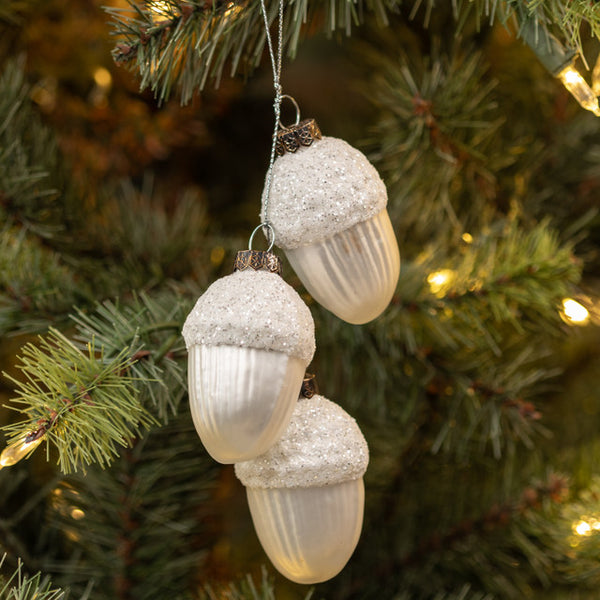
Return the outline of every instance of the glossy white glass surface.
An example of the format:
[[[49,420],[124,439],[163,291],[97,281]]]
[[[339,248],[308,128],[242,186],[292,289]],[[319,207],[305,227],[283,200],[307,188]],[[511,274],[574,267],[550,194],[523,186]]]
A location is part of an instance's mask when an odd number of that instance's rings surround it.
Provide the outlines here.
[[[362,527],[364,506],[364,485],[361,479],[321,487],[264,489],[247,487],[247,496],[255,529],[264,550],[277,570],[289,579],[297,583],[310,584],[325,581],[335,576],[343,569],[357,545]]]
[[[388,305],[395,291],[400,271],[400,256],[398,246],[387,210],[383,210],[377,215],[321,242],[285,251],[290,263],[308,291],[317,301],[340,318],[350,323],[361,324],[372,320],[381,314]]]
[[[290,419],[298,398],[306,366],[304,361],[280,352],[230,346],[210,346],[197,345],[190,348],[188,363],[188,380],[191,413],[196,429],[205,448],[216,461],[223,463],[231,463],[248,460],[262,454],[280,438]]]

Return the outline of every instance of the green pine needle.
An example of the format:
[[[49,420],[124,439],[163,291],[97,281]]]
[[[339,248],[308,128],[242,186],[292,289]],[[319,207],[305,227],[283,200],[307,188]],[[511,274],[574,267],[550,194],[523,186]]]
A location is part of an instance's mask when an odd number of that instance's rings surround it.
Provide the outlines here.
[[[148,600],[186,597],[185,592],[196,585],[200,574],[207,567],[208,549],[216,542],[212,529],[220,511],[212,502],[220,469],[202,448],[189,414],[185,414],[168,425],[142,435],[130,449],[121,449],[119,457],[109,470],[91,466],[85,475],[77,474],[66,478],[53,490],[48,521],[67,547],[76,546],[78,559],[76,569],[65,565],[53,579],[76,593],[82,592],[90,581],[95,581],[94,598],[98,600],[112,600],[128,589],[128,597]]]
[[[36,234],[50,239],[59,232],[64,234],[81,213],[81,204],[75,196],[72,186],[67,182],[64,161],[53,133],[42,122],[29,97],[30,90],[26,79],[23,59],[12,59],[6,62],[0,75],[0,87],[3,91],[0,100],[0,179],[2,186],[0,193],[0,219],[3,223],[12,218]]]
[[[23,573],[22,563],[19,561],[17,568],[7,580],[0,579],[0,598],[3,600],[61,600],[65,598],[65,593],[59,589],[53,588],[50,581],[39,573],[31,577]],[[0,560],[0,568],[1,568],[7,555],[4,555]]]
[[[566,2],[562,0],[452,0],[452,6],[457,25],[457,31],[461,31],[470,18],[474,18],[478,29],[485,23],[493,24],[497,22],[510,24],[515,13],[527,14],[532,18],[551,25],[566,44],[582,55],[583,49],[581,33],[582,27],[588,28],[592,37],[599,37],[600,29],[600,15],[595,2],[588,0],[570,0]],[[425,26],[429,26],[431,18],[439,4],[434,0],[418,0],[410,5],[412,18],[420,18]]]
[[[93,463],[108,467],[117,454],[117,447],[130,445],[141,428],[148,428],[157,421],[141,406],[134,378],[129,373],[132,362],[132,348],[126,347],[115,357],[109,360],[105,358],[103,348],[97,348],[94,340],[88,343],[85,354],[57,330],[52,329],[46,338],[39,337],[38,346],[30,343],[24,347],[17,368],[22,372],[22,380],[4,375],[16,385],[17,394],[8,407],[25,415],[25,420],[3,427],[10,443],[25,436],[43,436],[47,443],[47,454],[49,458],[51,447],[57,451],[59,468],[65,473],[73,472]]]
[[[181,331],[184,321],[192,307],[190,302],[175,293],[168,292],[153,297],[144,293],[135,297],[128,305],[107,300],[92,312],[79,311],[71,317],[77,325],[80,340],[96,339],[102,346],[107,357],[116,357],[126,347],[136,348],[134,353],[141,358],[131,365],[131,373],[140,392],[140,401],[163,422],[167,422],[170,415],[177,414],[180,403],[186,392],[185,364],[187,356]]]
[[[595,3],[588,0],[571,0],[567,3],[562,0],[530,0],[526,2],[522,0],[518,3],[533,17],[549,21],[556,26],[565,40],[567,45],[576,49],[579,53],[583,54],[581,31],[583,25],[588,27],[592,37],[598,37],[600,33],[600,13]]]
[[[494,150],[498,132],[504,120],[494,97],[495,81],[489,77],[486,65],[480,53],[456,51],[450,57],[442,55],[435,41],[431,56],[406,57],[395,40],[378,52],[370,52],[370,59],[376,73],[371,88],[371,97],[381,110],[381,116],[373,131],[369,145],[387,183],[390,197],[389,208],[393,221],[409,234],[410,241],[419,247],[425,240],[449,232],[455,235],[481,227],[490,217],[490,208],[496,195],[497,175],[505,166],[506,156],[498,157]]]
[[[570,244],[561,244],[558,235],[545,221],[528,231],[523,231],[517,223],[509,224],[505,228],[483,234],[451,255],[437,256],[427,251],[406,267],[404,280],[396,298],[397,308],[393,306],[383,319],[403,323],[399,330],[407,347],[414,352],[431,344],[436,347],[486,349],[499,354],[499,341],[507,332],[505,326],[510,324],[513,333],[535,332],[545,334],[552,331],[559,336],[561,322],[559,310],[562,299],[571,294],[581,275],[581,265],[576,261]],[[439,272],[444,273],[448,280],[437,290],[427,279]]]
[[[495,600],[496,596],[490,594],[473,591],[471,584],[466,584],[459,589],[459,590],[451,592],[440,592],[433,596],[432,595],[432,600]],[[402,594],[393,600],[414,600],[413,594]]]
[[[160,3],[160,11],[153,12],[151,3],[128,0],[128,8],[107,8],[112,18],[113,32],[118,40],[113,53],[116,62],[138,72],[140,76],[142,89],[151,88],[160,101],[168,99],[175,89],[179,91],[183,103],[187,103],[196,91],[202,90],[209,79],[219,82],[225,68],[229,66],[231,75],[248,72],[260,63],[265,43],[265,31],[259,3],[255,0],[215,0],[211,2],[168,0]],[[582,52],[580,29],[584,23],[589,24],[592,34],[598,37],[600,30],[600,15],[590,0],[577,0],[567,3],[560,0],[453,0],[452,7],[459,33],[470,19],[475,19],[478,30],[485,23],[501,22],[509,25],[516,11],[527,11],[530,17],[553,25],[567,44]],[[299,0],[286,5],[284,50],[290,57],[295,55],[302,33],[317,21],[328,34],[341,30],[350,36],[353,27],[361,22],[366,12],[373,13],[380,24],[388,25],[388,14],[405,5],[401,0],[333,0],[324,4],[306,0]],[[407,4],[410,19],[419,17],[427,27],[436,8],[436,0],[420,0]],[[267,5],[270,24],[277,16],[277,2],[272,0]]]
[[[18,230],[6,226],[0,229],[0,333],[12,330],[22,332],[30,331],[47,324],[46,318],[65,314],[76,301],[77,294],[74,274],[62,261],[58,254],[44,247],[33,238],[27,236],[24,230]]]
[[[277,600],[276,592],[272,578],[263,565],[261,572],[261,581],[258,588],[249,574],[238,582],[231,583],[225,588],[219,589],[217,594],[211,586],[206,586],[200,596],[200,600]],[[310,589],[302,600],[309,600],[313,597],[314,589]]]
[[[213,80],[218,84],[225,68],[229,66],[231,75],[248,72],[260,63],[265,45],[264,23],[259,1],[255,0],[213,0],[209,2],[190,0],[184,3],[177,0],[167,0],[161,4],[160,14],[152,13],[151,2],[128,1],[129,9],[113,8],[107,10],[112,17],[113,31],[118,41],[113,53],[115,61],[137,71],[141,78],[141,89],[150,88],[162,102],[178,89],[183,103],[187,103],[195,92],[203,89],[208,80]],[[359,22],[364,11],[372,11],[382,23],[387,23],[387,13],[398,4],[397,0],[333,0],[324,4],[301,0],[288,4],[285,17],[284,52],[291,57],[295,54],[302,32],[314,22],[320,22],[322,28],[329,34],[340,29],[348,33]],[[266,4],[270,24],[274,24],[278,11],[278,0],[268,0]]]

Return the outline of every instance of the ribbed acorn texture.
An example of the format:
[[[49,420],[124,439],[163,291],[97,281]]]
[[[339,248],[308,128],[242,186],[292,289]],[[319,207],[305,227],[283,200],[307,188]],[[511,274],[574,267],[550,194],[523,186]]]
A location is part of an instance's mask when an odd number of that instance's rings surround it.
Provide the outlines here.
[[[311,360],[315,350],[314,323],[309,310],[295,291],[276,274],[253,270],[234,273],[214,282],[200,298],[184,324],[183,333],[188,351],[188,379],[191,414],[200,439],[211,456],[220,463],[231,463],[250,459],[263,453],[278,439],[288,423],[297,400],[306,367]]]
[[[284,250],[292,266],[308,291],[319,303],[342,319],[355,324],[365,323],[379,316],[391,301],[398,280],[400,268],[400,256],[396,239],[387,211],[387,190],[376,170],[362,153],[342,140],[324,136],[307,147],[301,147],[295,153],[282,155],[274,163],[269,199],[263,198],[262,219],[270,221],[275,233],[275,243]]]
[[[364,506],[364,491],[363,476],[368,463],[368,446],[355,421],[339,406],[317,394],[310,399],[299,401],[284,435],[268,452],[250,461],[236,464],[235,473],[246,487],[249,506],[257,536],[274,566],[285,576],[295,582],[307,584],[321,582],[334,577],[343,569],[357,545],[362,526]]]

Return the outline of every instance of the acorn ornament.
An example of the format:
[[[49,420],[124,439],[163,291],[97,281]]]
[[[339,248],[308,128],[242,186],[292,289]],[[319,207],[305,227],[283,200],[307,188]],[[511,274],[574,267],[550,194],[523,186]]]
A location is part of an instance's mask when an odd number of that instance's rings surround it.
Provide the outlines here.
[[[215,460],[222,463],[232,463],[250,459],[263,453],[279,439],[293,412],[306,369],[315,351],[314,324],[310,311],[295,291],[280,277],[281,267],[279,258],[270,252],[247,250],[238,253],[233,273],[214,282],[199,299],[184,324],[183,333],[188,351],[188,376],[190,407],[195,427],[204,446]]]
[[[356,547],[362,528],[364,505],[364,491],[363,476],[368,464],[368,446],[356,422],[338,405],[319,395],[298,402],[286,431],[278,442],[262,456],[235,465],[236,475],[246,487],[247,498],[255,530],[264,550],[277,570],[290,580],[298,583],[311,584],[325,581],[335,576],[343,569]]]
[[[362,153],[340,139],[322,136],[318,126],[312,118],[299,122],[299,108],[292,98],[297,110],[296,124],[288,128],[280,124],[276,149],[278,156],[273,165],[270,187],[263,196],[262,219],[273,226],[278,246],[283,249],[291,265],[308,291],[319,303],[345,321],[355,324],[365,323],[379,316],[389,304],[395,290],[400,270],[400,257],[396,239],[387,210],[387,190],[376,170]]]

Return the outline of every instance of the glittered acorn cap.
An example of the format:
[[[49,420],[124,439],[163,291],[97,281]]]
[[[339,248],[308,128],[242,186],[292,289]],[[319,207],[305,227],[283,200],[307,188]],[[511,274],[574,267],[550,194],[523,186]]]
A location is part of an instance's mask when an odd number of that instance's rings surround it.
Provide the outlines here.
[[[318,487],[361,479],[368,465],[369,456],[367,444],[355,420],[338,405],[319,395],[309,398],[298,401],[288,426],[281,439],[264,454],[252,460],[238,463],[234,466],[236,475],[246,487],[267,489],[278,488]]]
[[[300,145],[292,154],[288,152],[277,158],[273,166],[272,181],[268,205],[268,215],[264,214],[264,197],[262,220],[269,221],[275,231],[278,246],[284,249],[293,249],[326,239],[380,213],[387,206],[387,192],[384,184],[376,170],[362,153],[341,139],[325,136],[313,139],[309,146]]]
[[[237,271],[214,282],[200,298],[186,320],[182,331],[188,350],[195,345],[217,346],[222,345],[240,346],[281,352],[304,360],[308,365],[315,351],[314,322],[308,308],[294,289],[275,273],[252,268]]]

